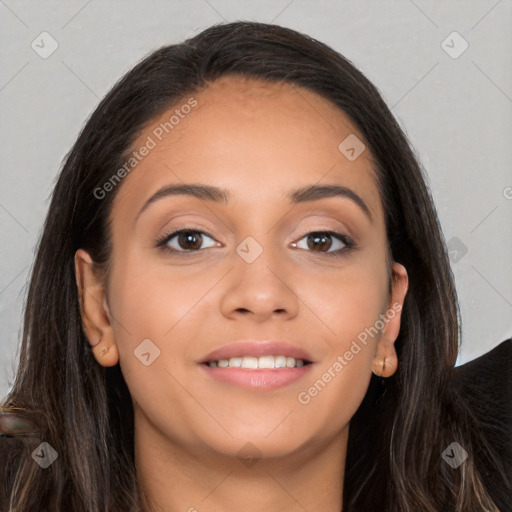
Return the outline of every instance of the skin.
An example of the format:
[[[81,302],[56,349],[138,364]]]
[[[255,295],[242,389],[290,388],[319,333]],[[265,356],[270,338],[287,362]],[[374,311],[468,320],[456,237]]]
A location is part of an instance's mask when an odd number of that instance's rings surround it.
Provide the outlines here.
[[[340,511],[349,422],[365,395],[372,371],[385,377],[394,374],[398,363],[394,346],[400,327],[399,311],[307,405],[296,398],[325,373],[361,333],[395,305],[402,306],[408,285],[406,268],[395,262],[389,270],[386,261],[387,244],[383,210],[368,148],[354,161],[349,161],[337,147],[350,133],[362,137],[345,114],[315,93],[288,85],[225,76],[194,95],[199,104],[154,148],[120,184],[111,212],[113,249],[108,295],[92,268],[92,258],[82,249],[75,256],[77,284],[81,298],[83,324],[98,363],[104,366],[120,365],[134,403],[136,468],[141,487],[156,511],[233,511],[243,509],[251,512]],[[305,378],[273,391],[250,390],[216,381],[202,371],[197,363],[213,350],[231,341],[246,340],[286,340],[307,349],[316,363]],[[162,186],[187,182],[208,184],[229,189],[234,198],[227,204],[185,196],[169,196],[154,202],[135,220],[146,200]],[[331,197],[291,206],[286,198],[291,189],[313,184],[335,184],[351,188],[368,204],[372,219],[350,198]],[[206,233],[198,243],[200,250],[180,256],[156,249],[154,239],[190,224]],[[357,246],[338,257],[324,254],[344,246],[335,238],[328,239],[332,245],[307,247],[308,234],[328,230],[349,235]],[[133,352],[147,337],[160,349],[160,357],[145,367]],[[264,249],[254,262],[248,263],[234,250],[249,235]],[[242,463],[237,454],[250,441],[260,456],[252,467]],[[139,148],[158,124],[171,116],[175,105],[144,129],[133,148]],[[176,236],[168,243],[184,252],[190,245],[180,246]],[[392,289],[389,293],[388,270],[392,271]]]

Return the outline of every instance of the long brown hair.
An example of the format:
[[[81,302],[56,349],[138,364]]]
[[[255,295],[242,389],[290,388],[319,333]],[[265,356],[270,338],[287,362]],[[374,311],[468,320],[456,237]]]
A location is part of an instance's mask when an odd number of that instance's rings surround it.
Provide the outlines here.
[[[137,510],[141,503],[134,466],[132,401],[119,367],[104,368],[95,361],[82,328],[73,257],[79,247],[89,252],[99,268],[107,273],[112,248],[108,218],[116,190],[99,200],[95,194],[123,164],[138,133],[157,114],[220,77],[234,74],[309,88],[339,107],[355,124],[373,156],[385,215],[388,242],[392,258],[407,268],[410,288],[403,307],[401,331],[395,344],[400,364],[396,375],[385,381],[373,376],[366,397],[351,422],[343,499],[345,512],[378,510],[391,512],[484,511],[497,510],[482,481],[470,449],[468,460],[455,471],[441,459],[441,453],[453,440],[466,447],[478,441],[479,431],[469,426],[469,414],[449,386],[450,372],[456,361],[460,331],[458,303],[444,239],[423,172],[405,136],[374,85],[344,57],[322,43],[290,29],[262,23],[240,22],[216,25],[181,44],[166,46],[150,54],[130,71],[110,91],[90,117],[65,161],[56,183],[32,271],[26,304],[19,364],[14,383],[2,409],[31,419],[38,424],[38,435],[26,438],[22,447],[5,462],[7,510],[71,510],[78,512]],[[42,440],[48,442],[59,455],[58,461],[42,472],[29,455]],[[498,457],[490,451],[489,458],[499,470]]]

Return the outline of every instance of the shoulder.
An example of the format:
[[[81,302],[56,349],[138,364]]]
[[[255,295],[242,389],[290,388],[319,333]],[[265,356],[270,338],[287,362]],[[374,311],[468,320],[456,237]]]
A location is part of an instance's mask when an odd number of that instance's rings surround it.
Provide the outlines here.
[[[474,452],[475,462],[484,480],[484,484],[497,503],[509,503],[512,498],[512,490],[503,479],[502,472],[510,478],[512,474],[512,339],[507,339],[487,353],[463,365],[452,369],[451,386],[458,399],[462,401],[472,424],[468,425],[474,434],[475,444],[469,448]]]
[[[502,342],[492,350],[477,358],[463,365],[454,368],[454,379],[457,384],[476,389],[496,390],[500,388],[499,383],[503,388],[502,392],[512,392],[512,375],[510,371],[512,368],[512,337]]]
[[[492,423],[500,423],[512,429],[512,338],[502,342],[492,350],[473,360],[452,370],[452,385],[475,416]]]

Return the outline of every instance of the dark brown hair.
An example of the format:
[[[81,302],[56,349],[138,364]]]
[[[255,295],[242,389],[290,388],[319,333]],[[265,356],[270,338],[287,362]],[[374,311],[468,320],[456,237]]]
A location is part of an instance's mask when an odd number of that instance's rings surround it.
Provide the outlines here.
[[[455,471],[441,460],[441,453],[453,440],[466,447],[478,441],[478,429],[469,428],[468,413],[449,386],[450,371],[456,362],[460,330],[457,298],[445,244],[426,179],[408,141],[374,85],[343,56],[318,41],[290,29],[262,23],[240,22],[216,25],[181,44],[167,46],[153,52],[131,70],[110,91],[91,116],[66,159],[56,183],[32,271],[26,307],[19,364],[14,383],[2,409],[33,419],[39,424],[39,436],[25,439],[23,447],[5,462],[7,506],[9,510],[71,510],[75,512],[138,510],[140,498],[134,466],[132,401],[119,367],[104,368],[95,361],[82,328],[73,257],[78,248],[84,248],[107,275],[111,248],[109,216],[115,191],[98,200],[93,193],[123,164],[138,133],[158,114],[222,76],[233,75],[286,83],[314,91],[342,110],[358,128],[373,157],[385,215],[388,244],[393,259],[407,268],[410,287],[403,307],[401,330],[395,345],[400,363],[396,375],[385,381],[373,376],[366,397],[351,422],[344,487],[344,511],[433,512],[441,511],[496,511],[470,451],[468,460]],[[59,460],[43,472],[28,455],[43,439],[58,451]],[[488,458],[499,467],[498,458],[491,452]]]

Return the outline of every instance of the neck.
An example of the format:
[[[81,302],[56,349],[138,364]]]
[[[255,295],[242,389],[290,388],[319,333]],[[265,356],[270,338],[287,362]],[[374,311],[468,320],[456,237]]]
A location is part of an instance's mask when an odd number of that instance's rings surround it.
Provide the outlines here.
[[[208,448],[187,447],[174,443],[151,425],[143,415],[135,413],[135,464],[138,480],[144,503],[144,512],[212,512],[220,510],[224,512],[237,512],[242,509],[248,512],[300,512],[316,510],[327,512],[340,512],[342,508],[343,479],[348,437],[348,427],[343,430],[339,436],[322,444],[312,441],[295,453],[286,456],[245,460],[220,454]]]

